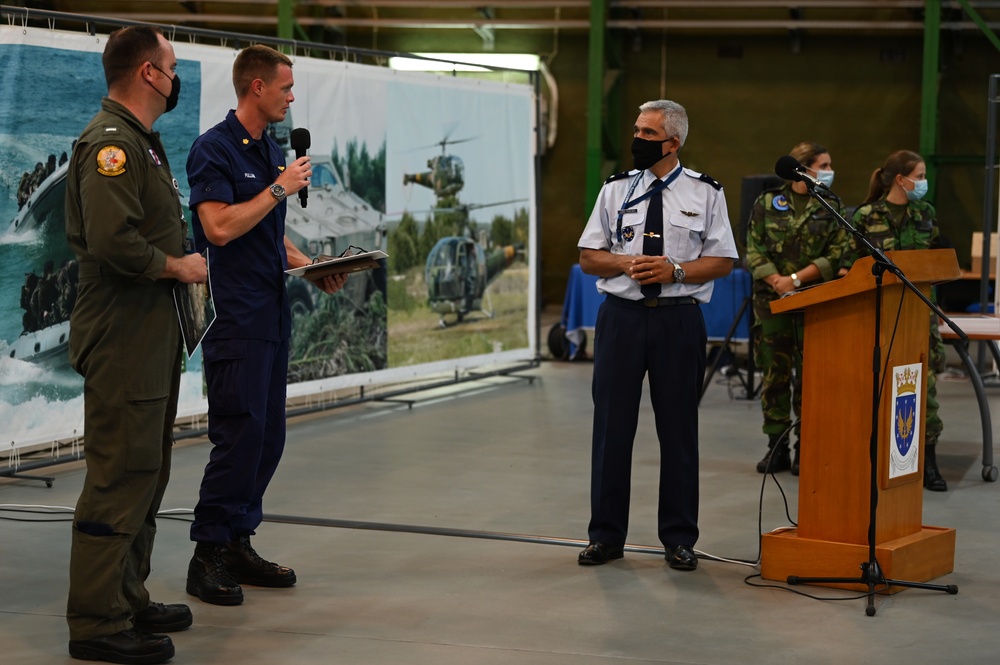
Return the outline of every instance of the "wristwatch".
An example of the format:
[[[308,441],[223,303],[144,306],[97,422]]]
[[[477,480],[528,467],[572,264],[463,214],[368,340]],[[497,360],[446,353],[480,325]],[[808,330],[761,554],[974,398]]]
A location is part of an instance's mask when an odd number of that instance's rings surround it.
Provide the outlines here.
[[[793,272],[790,276],[792,280],[793,285],[796,289],[800,287],[802,283],[795,272]]]
[[[673,281],[678,284],[683,283],[686,276],[684,269],[676,262],[672,262],[674,267],[673,276]]]
[[[277,183],[274,183],[269,186],[269,190],[273,197],[278,201],[280,201],[286,198],[286,193],[284,187]]]

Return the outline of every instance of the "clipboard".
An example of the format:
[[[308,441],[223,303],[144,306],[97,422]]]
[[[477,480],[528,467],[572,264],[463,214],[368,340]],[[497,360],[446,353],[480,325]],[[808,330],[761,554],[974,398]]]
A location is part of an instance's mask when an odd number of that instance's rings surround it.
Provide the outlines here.
[[[177,316],[189,361],[216,319],[216,313],[211,285],[211,273],[209,268],[206,283],[187,283],[177,282],[173,288],[173,295]],[[208,264],[208,248],[202,254],[206,260],[206,268]]]
[[[377,269],[381,267],[378,261],[389,256],[380,249],[348,256],[331,258],[324,258],[306,266],[285,270],[286,274],[299,277],[303,277],[310,280],[317,280],[330,275],[356,272],[373,269]]]

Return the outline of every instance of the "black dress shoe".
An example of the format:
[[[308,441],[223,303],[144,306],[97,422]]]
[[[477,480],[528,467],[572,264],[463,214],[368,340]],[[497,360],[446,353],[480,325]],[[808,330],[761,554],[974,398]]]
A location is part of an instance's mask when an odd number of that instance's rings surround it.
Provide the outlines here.
[[[613,549],[603,543],[597,541],[593,541],[578,555],[578,563],[581,565],[601,565],[613,560],[623,558],[623,548]]]
[[[222,545],[211,543],[197,543],[194,555],[189,565],[186,587],[188,593],[208,603],[220,605],[237,605],[243,602],[243,590],[227,571],[222,558]]]
[[[174,645],[168,636],[143,634],[132,630],[127,630],[109,636],[85,640],[69,640],[69,654],[74,658],[85,660],[94,660],[114,663],[135,664],[139,665],[163,663],[171,659],[175,653]]]
[[[696,570],[698,563],[698,559],[691,547],[684,545],[680,545],[673,548],[666,548],[665,557],[670,568],[678,570]]]
[[[221,548],[221,555],[227,571],[237,583],[266,587],[275,587],[280,588],[294,586],[297,580],[295,572],[291,569],[266,560],[259,556],[251,545],[249,536],[242,536],[239,540],[228,543]]]

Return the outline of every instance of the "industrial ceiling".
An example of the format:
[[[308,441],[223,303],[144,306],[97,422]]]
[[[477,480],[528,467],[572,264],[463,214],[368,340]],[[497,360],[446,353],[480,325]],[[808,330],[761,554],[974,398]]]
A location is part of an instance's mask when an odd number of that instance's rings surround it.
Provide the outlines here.
[[[163,24],[276,36],[279,22],[293,18],[300,37],[337,43],[378,31],[397,30],[474,31],[488,41],[489,34],[502,30],[534,31],[547,30],[586,32],[591,26],[591,9],[607,10],[607,27],[614,29],[710,33],[748,33],[808,30],[816,32],[922,31],[925,0],[578,0],[212,0],[202,1],[38,0],[6,3],[40,9]],[[966,10],[971,7],[994,32],[1000,28],[1000,1],[942,0],[942,30],[981,30]]]

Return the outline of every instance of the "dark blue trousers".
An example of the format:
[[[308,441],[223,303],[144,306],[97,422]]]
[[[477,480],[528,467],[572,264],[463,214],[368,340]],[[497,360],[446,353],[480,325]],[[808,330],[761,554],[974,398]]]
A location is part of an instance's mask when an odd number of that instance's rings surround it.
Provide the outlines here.
[[[598,312],[595,334],[593,387],[594,415],[592,454],[591,514],[588,537],[617,549],[626,543],[630,501],[632,455],[644,378],[648,378],[661,459],[660,464],[658,515],[658,536],[665,547],[694,546],[698,536],[698,403],[704,378],[707,339],[703,317],[699,305],[687,304],[650,308],[638,303],[608,296]]]
[[[203,342],[203,353],[209,408],[209,437],[213,445],[203,479],[191,529],[191,540],[198,542],[226,543],[253,533],[262,520],[262,498],[280,460],[285,442],[285,410],[288,355],[288,343],[249,339],[225,339]]]

